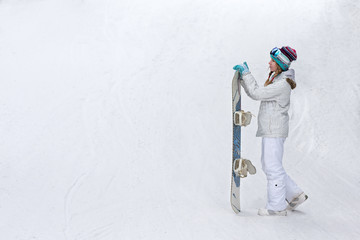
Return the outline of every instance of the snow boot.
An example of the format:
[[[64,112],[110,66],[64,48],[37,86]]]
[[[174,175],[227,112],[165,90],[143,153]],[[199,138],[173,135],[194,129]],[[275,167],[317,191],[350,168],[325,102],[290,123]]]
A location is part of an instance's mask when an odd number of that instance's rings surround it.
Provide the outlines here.
[[[286,216],[287,214],[287,213],[286,209],[281,211],[267,210],[269,209],[264,208],[260,208],[258,211],[258,215],[263,216]]]
[[[301,204],[308,199],[308,197],[303,191],[301,194],[294,198],[289,202],[287,203],[289,204],[287,208],[287,210],[291,210],[291,211],[298,207]]]

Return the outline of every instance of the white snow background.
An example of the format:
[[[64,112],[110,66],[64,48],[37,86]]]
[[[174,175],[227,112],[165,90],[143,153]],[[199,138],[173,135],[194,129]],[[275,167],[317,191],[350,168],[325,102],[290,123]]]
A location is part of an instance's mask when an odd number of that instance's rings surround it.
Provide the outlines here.
[[[360,2],[356,0],[292,0],[253,1],[187,0],[172,1],[158,0],[0,0],[0,240],[101,240],[150,239],[342,239],[360,239],[360,234],[360,136]],[[296,71],[297,88],[292,93],[290,135],[285,144],[284,164],[288,173],[309,196],[309,200],[286,217],[259,217],[256,210],[266,204],[266,179],[260,165],[261,139],[256,137],[257,118],[242,133],[242,155],[253,161],[259,172],[243,180],[241,187],[241,214],[235,215],[230,206],[230,180],[232,149],[231,83],[234,65],[246,61],[260,85],[266,80],[268,73],[269,51],[274,47],[288,45],[298,50],[298,60],[291,65]],[[257,115],[259,103],[243,96],[243,108]]]

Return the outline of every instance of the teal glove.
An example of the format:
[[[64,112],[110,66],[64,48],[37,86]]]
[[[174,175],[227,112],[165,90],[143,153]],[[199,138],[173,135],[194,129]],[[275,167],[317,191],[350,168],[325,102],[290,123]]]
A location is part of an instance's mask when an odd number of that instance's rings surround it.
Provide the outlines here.
[[[246,62],[242,63],[244,64],[237,65],[233,67],[233,69],[240,72],[241,76],[245,74],[251,73],[250,72],[250,71]]]

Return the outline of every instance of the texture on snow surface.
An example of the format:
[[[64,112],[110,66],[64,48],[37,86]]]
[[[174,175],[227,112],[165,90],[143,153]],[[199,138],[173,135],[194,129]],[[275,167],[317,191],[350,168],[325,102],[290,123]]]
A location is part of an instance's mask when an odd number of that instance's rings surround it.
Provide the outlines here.
[[[360,165],[359,161],[360,105],[360,56],[359,0],[229,1],[182,0],[178,1],[99,0],[0,0],[0,226],[2,239],[75,240],[164,239],[330,239],[359,239],[360,209]],[[293,63],[298,87],[293,91],[290,115],[290,134],[285,144],[284,166],[289,174],[309,196],[309,201],[283,218],[262,218],[256,215],[258,208],[266,206],[266,181],[260,162],[261,138],[255,138],[257,118],[243,132],[243,156],[253,161],[259,173],[242,181],[241,198],[242,211],[238,216],[233,213],[229,202],[232,138],[231,91],[232,67],[246,60],[255,77],[262,85],[268,74],[269,51],[274,47],[288,45],[298,50],[298,61]],[[243,96],[243,108],[257,115],[259,103]]]

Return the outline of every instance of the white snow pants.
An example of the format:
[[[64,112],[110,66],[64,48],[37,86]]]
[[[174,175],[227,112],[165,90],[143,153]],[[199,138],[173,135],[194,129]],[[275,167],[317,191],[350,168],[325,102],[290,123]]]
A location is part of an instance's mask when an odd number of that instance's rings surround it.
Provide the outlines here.
[[[279,211],[286,209],[287,205],[286,200],[291,201],[295,197],[302,193],[302,191],[290,177],[288,176],[283,167],[282,162],[284,147],[284,143],[287,138],[269,138],[263,137],[262,140],[262,158],[261,156],[262,168],[266,175],[268,183],[267,184],[267,203],[266,208],[270,210]]]

